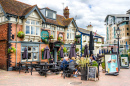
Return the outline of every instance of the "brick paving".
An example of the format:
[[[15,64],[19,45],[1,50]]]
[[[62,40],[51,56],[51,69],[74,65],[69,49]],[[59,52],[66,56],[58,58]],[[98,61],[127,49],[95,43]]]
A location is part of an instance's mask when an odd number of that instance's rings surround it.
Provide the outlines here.
[[[36,72],[33,72],[33,73],[32,77],[30,73],[27,73],[21,72],[20,75],[18,71],[8,71],[0,70],[0,86],[130,86],[130,69],[121,69],[119,74],[120,75],[116,76],[105,75],[105,73],[100,72],[100,76],[99,80],[95,82],[96,81],[82,81],[80,77],[75,78],[71,77],[72,78],[67,78],[63,79],[60,74],[58,75],[52,74],[48,74],[47,77],[41,76]],[[72,82],[81,82],[83,83],[79,85],[75,85],[69,84]],[[100,70],[101,72],[101,67]]]

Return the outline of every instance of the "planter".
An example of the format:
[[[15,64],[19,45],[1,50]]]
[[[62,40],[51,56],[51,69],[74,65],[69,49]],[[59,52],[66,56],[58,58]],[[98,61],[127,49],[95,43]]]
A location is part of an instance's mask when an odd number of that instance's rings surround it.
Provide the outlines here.
[[[81,67],[81,80],[87,80],[87,68],[83,67],[82,69]]]
[[[24,38],[25,34],[23,33],[25,32],[19,31],[17,36],[20,38]]]
[[[102,73],[105,73],[105,69],[102,69]]]
[[[15,51],[11,50],[9,51],[12,53]]]

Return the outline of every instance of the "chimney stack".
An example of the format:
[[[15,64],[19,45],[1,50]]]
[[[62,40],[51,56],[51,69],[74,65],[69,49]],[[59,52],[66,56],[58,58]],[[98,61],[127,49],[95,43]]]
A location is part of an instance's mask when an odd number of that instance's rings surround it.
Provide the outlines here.
[[[69,10],[67,5],[65,9],[64,8],[64,13],[63,13],[65,18],[67,18],[65,19],[69,18]]]

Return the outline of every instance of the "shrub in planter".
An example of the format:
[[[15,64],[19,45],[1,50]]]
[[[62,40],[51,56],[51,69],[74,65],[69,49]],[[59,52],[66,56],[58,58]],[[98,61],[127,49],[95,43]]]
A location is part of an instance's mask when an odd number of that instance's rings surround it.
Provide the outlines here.
[[[61,41],[62,37],[58,37],[58,41]]]
[[[24,38],[25,35],[23,31],[19,31],[17,36],[20,38]]]
[[[92,64],[92,66],[96,66],[98,69],[98,63],[95,61],[93,61]]]
[[[9,47],[11,48],[8,48],[8,53],[15,53],[16,51],[17,50],[13,47]]]

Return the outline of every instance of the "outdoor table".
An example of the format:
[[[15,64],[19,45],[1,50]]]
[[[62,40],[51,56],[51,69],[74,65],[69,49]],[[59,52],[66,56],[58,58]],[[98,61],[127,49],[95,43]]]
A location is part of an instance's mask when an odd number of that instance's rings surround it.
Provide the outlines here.
[[[49,63],[51,64],[45,63],[40,63],[39,66],[40,66],[39,70],[39,74],[43,76],[44,74],[46,78],[46,74],[48,70],[49,72],[49,68],[47,67],[52,66],[57,64],[55,63]]]
[[[19,64],[19,73],[20,73],[22,66],[25,65],[26,66],[25,69],[25,73],[28,72],[29,73],[28,69],[30,68],[28,68],[30,65],[31,69],[31,76],[32,74],[33,67],[36,67],[34,66],[38,64],[32,64],[32,62],[28,63],[22,62],[18,62],[20,63],[16,63]]]

